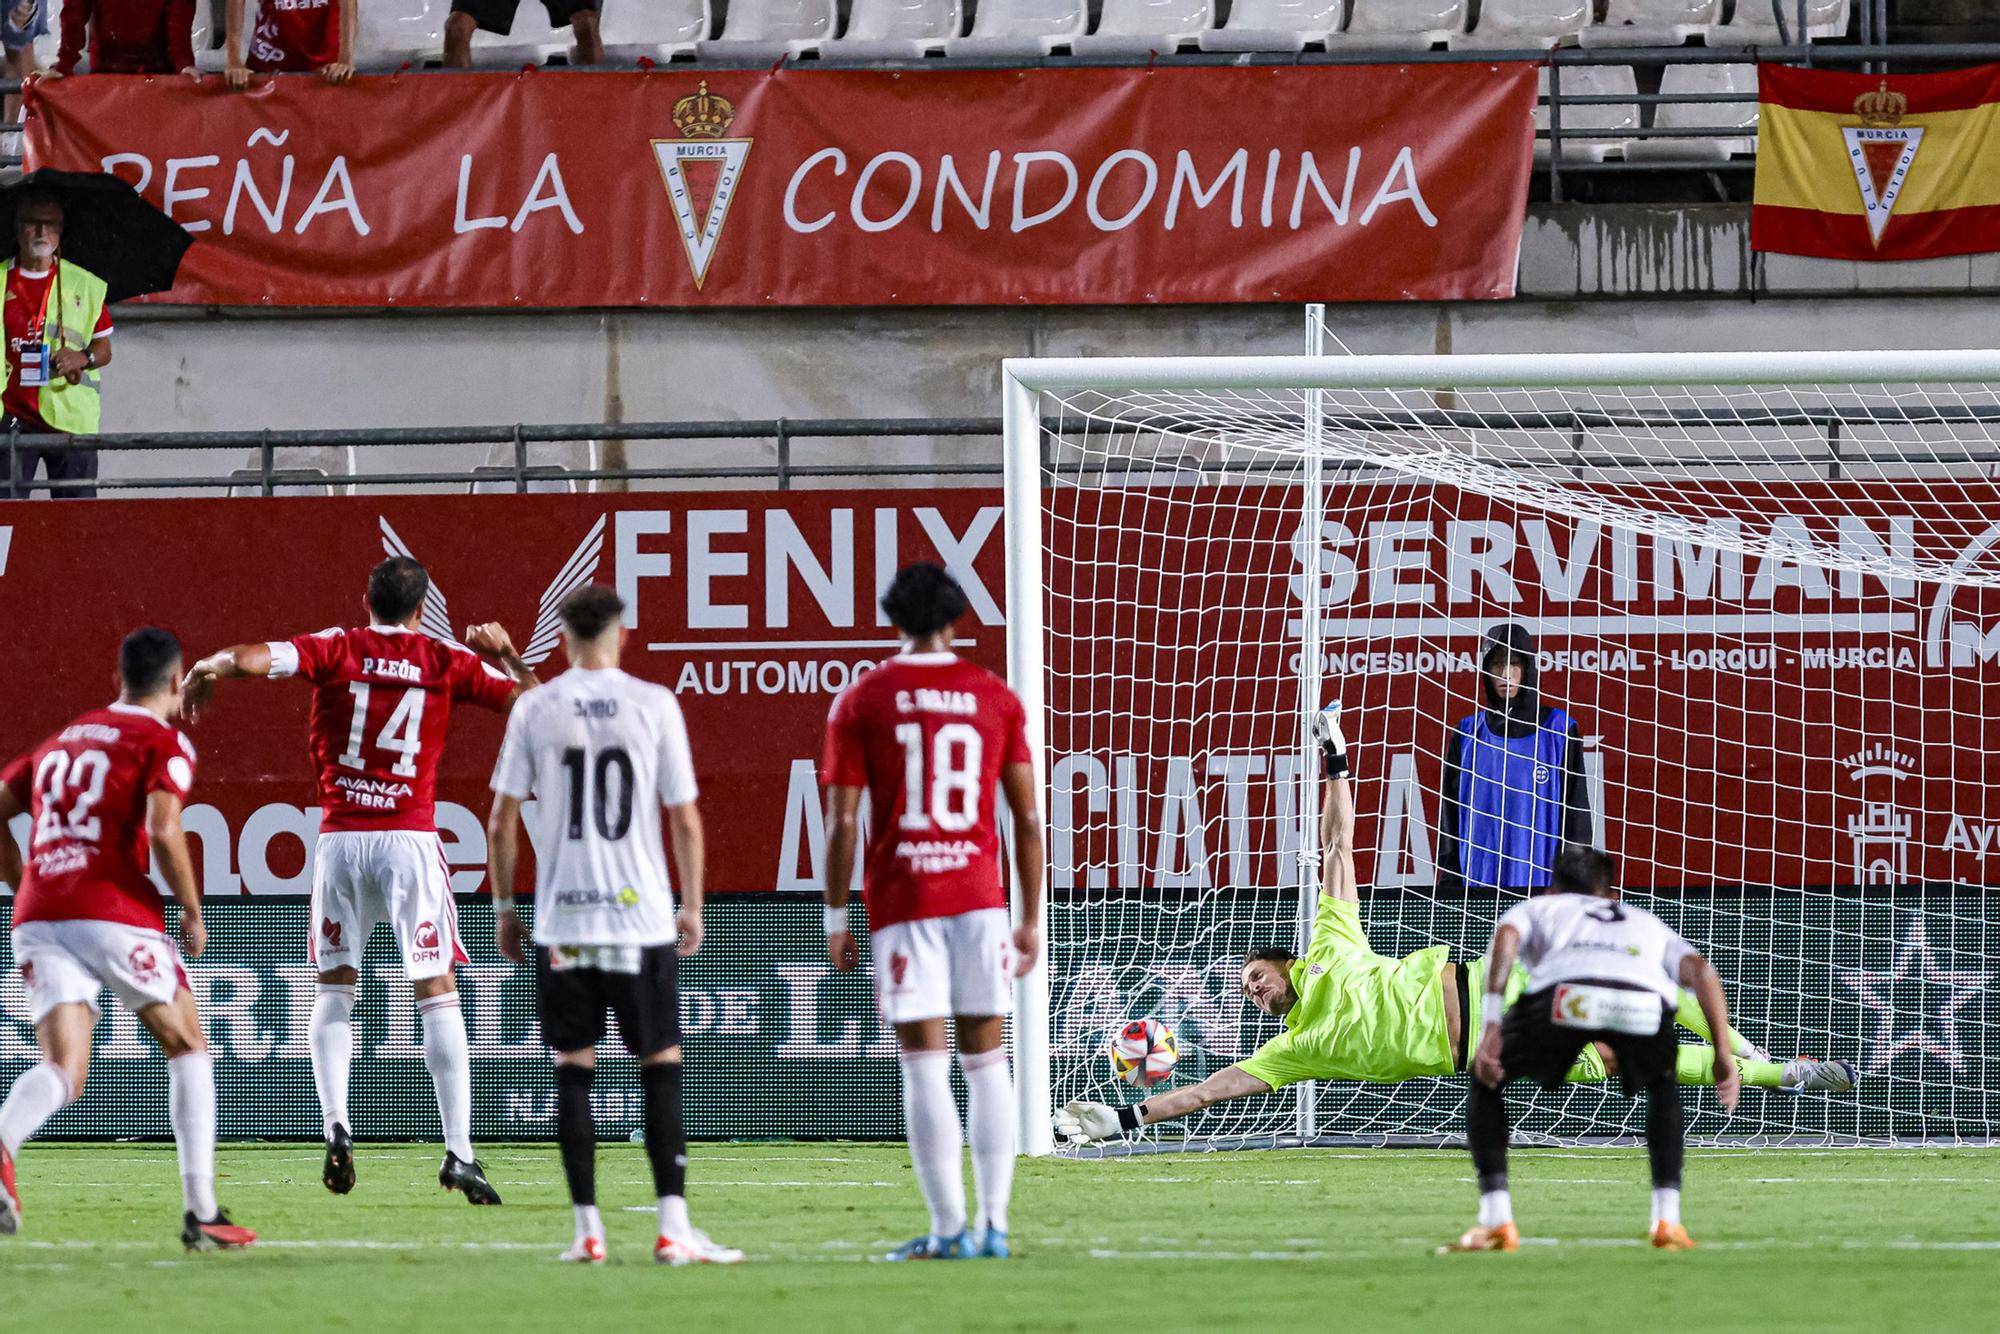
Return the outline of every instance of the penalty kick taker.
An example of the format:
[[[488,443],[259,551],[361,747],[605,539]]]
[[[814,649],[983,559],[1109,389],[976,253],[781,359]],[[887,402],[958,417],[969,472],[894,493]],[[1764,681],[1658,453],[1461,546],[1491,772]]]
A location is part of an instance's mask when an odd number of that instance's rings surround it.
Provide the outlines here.
[[[1196,1112],[1219,1102],[1263,1094],[1309,1079],[1388,1083],[1467,1070],[1467,1034],[1481,1032],[1486,960],[1453,962],[1443,944],[1391,959],[1373,951],[1361,921],[1353,854],[1354,815],[1345,743],[1336,702],[1317,715],[1313,731],[1323,753],[1322,886],[1313,934],[1304,959],[1283,947],[1252,949],[1241,967],[1240,990],[1251,1005],[1282,1021],[1284,1030],[1247,1058],[1192,1084],[1122,1107],[1072,1100],[1055,1115],[1055,1131],[1075,1144],[1096,1142]],[[1725,1039],[1744,1085],[1794,1090],[1847,1091],[1858,1081],[1856,1066],[1846,1060],[1773,1060],[1732,1030]],[[1675,1017],[1705,1042],[1679,1045],[1674,1066],[1677,1083],[1713,1085],[1717,1074],[1710,1031],[1698,1003],[1683,993]],[[1616,1058],[1605,1043],[1586,1045],[1566,1076],[1569,1083],[1602,1083],[1617,1073]],[[1510,1001],[1525,981],[1525,973],[1512,969],[1505,990]]]

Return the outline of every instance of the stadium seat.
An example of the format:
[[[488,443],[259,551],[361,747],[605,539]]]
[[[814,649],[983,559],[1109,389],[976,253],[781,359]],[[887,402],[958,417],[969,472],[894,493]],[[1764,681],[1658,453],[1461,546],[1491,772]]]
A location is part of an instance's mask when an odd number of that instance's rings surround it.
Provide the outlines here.
[[[977,6],[970,34],[945,43],[948,56],[1012,58],[1035,58],[1048,55],[1058,47],[1068,45],[1088,27],[1087,0],[985,0]]]
[[[1211,0],[1105,0],[1095,32],[1075,37],[1071,47],[1077,55],[1144,56],[1150,53],[1170,54],[1195,41],[1214,24],[1214,11]]]
[[[834,0],[732,0],[728,7],[721,37],[697,42],[697,53],[701,59],[766,61],[789,55],[794,57],[817,50],[821,43],[835,36],[836,16]]]
[[[283,496],[352,494],[351,484],[332,484],[328,479],[334,475],[351,476],[356,472],[356,452],[353,446],[306,446],[302,447],[281,447],[273,451],[273,494]],[[249,466],[230,471],[228,497],[262,495],[261,460],[253,454]]]
[[[605,46],[607,65],[632,65],[643,59],[659,63],[693,53],[697,44],[709,34],[710,14],[706,0],[604,0],[600,15],[600,36]]]
[[[1562,121],[1564,130],[1563,151],[1565,160],[1602,161],[1622,151],[1628,133],[1641,127],[1637,103],[1574,105],[1564,102]],[[1637,90],[1635,73],[1632,67],[1564,65],[1560,85],[1566,98],[1576,96],[1634,96]],[[1538,103],[1534,119],[1538,130],[1547,130],[1552,122],[1549,107]],[[1554,151],[1550,141],[1538,138],[1535,151],[1536,161],[1547,161]],[[1545,67],[1540,73],[1540,92],[1546,97],[1549,85],[1549,73]],[[1593,132],[1589,138],[1570,137],[1577,129]]]
[[[1662,104],[1655,108],[1654,128],[1722,128],[1714,138],[1630,139],[1623,148],[1627,160],[1708,162],[1725,161],[1734,155],[1755,153],[1758,116],[1756,74],[1753,67],[1737,65],[1670,65],[1665,69],[1660,90],[1661,94],[1701,94],[1732,93],[1748,95],[1745,101],[1737,103]]]
[[[1575,42],[1581,31],[1591,23],[1592,11],[1590,0],[1482,0],[1474,30],[1449,38],[1451,49],[1537,49]]]
[[[1344,29],[1328,36],[1329,51],[1379,50],[1392,51],[1425,51],[1464,31],[1468,7],[1464,0],[1354,0]]]
[[[355,64],[358,69],[371,72],[389,72],[435,58],[442,48],[444,23],[449,10],[449,0],[367,0],[358,10],[355,40]]]
[[[1224,26],[1201,34],[1201,50],[1221,52],[1301,51],[1310,44],[1326,44],[1344,24],[1344,0],[1241,0],[1233,5]]]
[[[1677,46],[1704,32],[1721,18],[1721,0],[1610,0],[1604,20],[1580,33],[1580,44],[1585,47],[1628,46]]]
[[[963,25],[960,0],[854,0],[845,32],[840,38],[821,44],[822,59],[857,59],[864,60],[918,58],[943,51],[946,42],[958,36]]]
[[[1726,47],[1799,43],[1797,0],[1736,0],[1734,11],[1726,22],[1712,26],[1703,34],[1708,46]],[[1845,36],[1850,22],[1850,0],[1809,0],[1805,6],[1806,24],[1805,42],[1830,40]]]

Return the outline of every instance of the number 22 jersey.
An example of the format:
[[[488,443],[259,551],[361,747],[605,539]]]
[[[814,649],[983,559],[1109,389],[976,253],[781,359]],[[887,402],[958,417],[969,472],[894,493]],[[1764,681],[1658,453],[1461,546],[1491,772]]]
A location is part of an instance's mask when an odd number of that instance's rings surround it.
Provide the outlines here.
[[[309,731],[309,754],[315,769],[322,813],[321,832],[402,830],[434,833],[436,777],[454,702],[504,709],[515,688],[514,680],[467,648],[400,627],[376,625],[363,629],[331,629],[269,644],[272,678],[298,676],[314,685]]]
[[[995,802],[1004,765],[1029,762],[1024,709],[1001,678],[948,652],[897,655],[863,676],[836,699],[829,719],[821,777],[823,785],[866,788],[870,823],[865,857],[864,896],[871,931],[902,922],[1007,906],[1001,885]]]

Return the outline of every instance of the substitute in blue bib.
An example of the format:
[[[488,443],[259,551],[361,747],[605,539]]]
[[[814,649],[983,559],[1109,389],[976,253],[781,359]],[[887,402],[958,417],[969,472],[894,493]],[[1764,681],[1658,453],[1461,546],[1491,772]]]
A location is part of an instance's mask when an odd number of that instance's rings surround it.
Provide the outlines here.
[[[1438,867],[1440,889],[1450,893],[1470,887],[1528,892],[1548,887],[1556,859],[1566,846],[1590,847],[1594,836],[1579,728],[1567,711],[1544,705],[1538,690],[1535,640],[1525,626],[1511,623],[1494,627],[1485,638],[1480,674],[1485,707],[1461,720],[1446,739],[1440,808]]]

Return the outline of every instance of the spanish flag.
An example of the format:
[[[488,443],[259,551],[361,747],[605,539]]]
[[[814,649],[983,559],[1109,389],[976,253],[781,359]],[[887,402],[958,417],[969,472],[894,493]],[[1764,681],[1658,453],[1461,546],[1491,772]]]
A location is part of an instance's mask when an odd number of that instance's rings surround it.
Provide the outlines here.
[[[1850,260],[1904,260],[2000,250],[2000,64],[1934,75],[1865,75],[1766,65],[1760,67],[1760,140],[1755,182],[1751,245],[1754,250]]]

